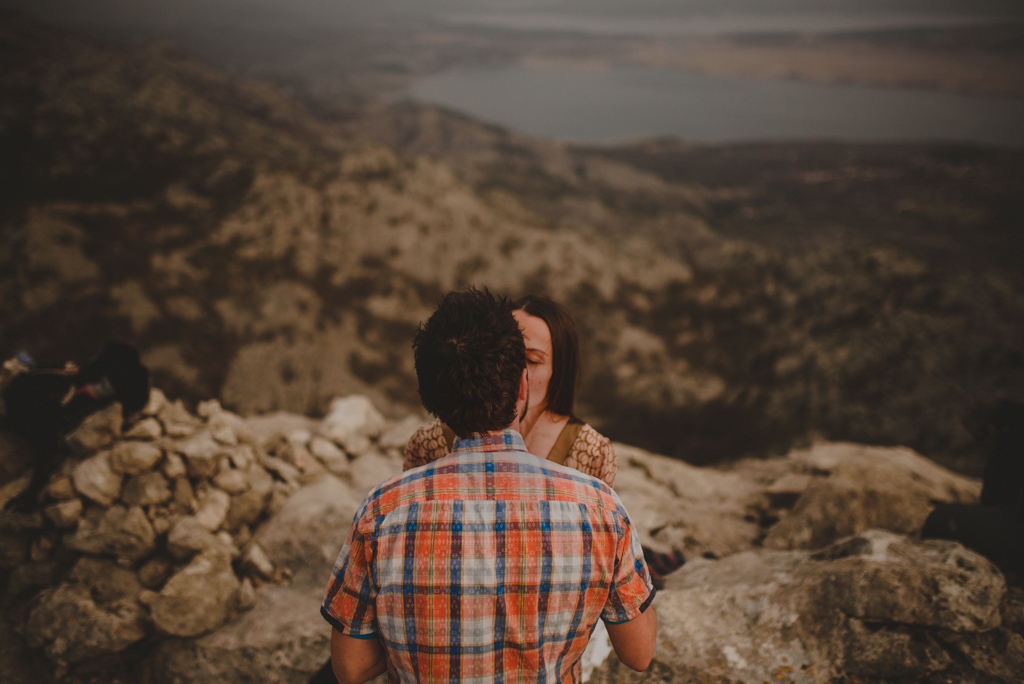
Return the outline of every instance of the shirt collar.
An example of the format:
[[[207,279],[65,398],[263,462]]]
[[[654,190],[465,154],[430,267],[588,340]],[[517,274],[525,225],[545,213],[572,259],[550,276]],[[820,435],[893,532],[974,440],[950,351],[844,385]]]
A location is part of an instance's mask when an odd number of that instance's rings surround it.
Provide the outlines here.
[[[506,429],[499,432],[487,434],[475,434],[465,438],[457,438],[454,445],[453,452],[466,451],[507,451],[512,450],[527,451],[524,439],[518,431],[510,429]]]

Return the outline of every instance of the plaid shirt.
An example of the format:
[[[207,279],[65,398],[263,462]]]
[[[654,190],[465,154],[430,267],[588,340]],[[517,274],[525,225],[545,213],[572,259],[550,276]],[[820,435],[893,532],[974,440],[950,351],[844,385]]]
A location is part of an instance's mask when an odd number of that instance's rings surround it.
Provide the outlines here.
[[[581,670],[579,660],[599,617],[612,624],[637,618],[653,600],[654,592],[637,534],[617,494],[601,480],[530,455],[518,432],[510,431],[458,440],[452,454],[431,464],[410,470],[381,484],[364,498],[332,573],[321,612],[337,631],[356,638],[380,638],[388,655],[390,681],[509,683],[528,682],[579,682]]]

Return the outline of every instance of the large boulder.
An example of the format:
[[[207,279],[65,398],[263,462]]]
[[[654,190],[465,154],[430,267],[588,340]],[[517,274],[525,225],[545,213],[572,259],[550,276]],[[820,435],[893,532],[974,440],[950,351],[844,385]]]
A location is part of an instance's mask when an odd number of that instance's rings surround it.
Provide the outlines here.
[[[266,585],[257,589],[255,606],[252,610],[241,613],[216,632],[199,638],[163,641],[157,648],[152,658],[153,684],[205,684],[209,682],[264,682],[268,684],[305,684],[327,659],[329,654],[330,627],[319,615],[319,606],[322,600],[322,590],[309,589],[301,591],[288,587]]]
[[[255,532],[254,541],[260,545],[273,565],[280,568],[287,568],[292,572],[294,585],[325,588],[335,560],[343,544],[362,496],[356,494],[338,479],[330,475],[324,475],[315,483],[304,487],[290,497],[282,509]]]
[[[238,608],[240,583],[232,568],[230,555],[217,551],[206,551],[196,556],[189,564],[170,578],[158,595],[150,598],[149,604],[153,623],[160,632],[172,636],[189,637],[204,634],[220,627],[229,620]]]
[[[794,472],[813,474],[792,511],[768,532],[763,546],[778,549],[819,548],[839,539],[868,529],[879,528],[907,534],[917,533],[936,502],[974,503],[980,495],[980,482],[948,471],[909,449],[874,447],[843,443],[824,443],[807,450],[795,450],[787,458]]]
[[[1024,636],[1003,626],[1000,611],[1006,589],[1003,577],[989,561],[951,542],[922,542],[877,529],[842,541],[819,552],[751,550],[718,561],[695,559],[669,578],[665,589],[654,599],[659,618],[659,636],[654,665],[648,673],[634,674],[611,657],[591,678],[596,683],[661,681],[756,682],[767,681],[814,682],[848,681],[903,682],[933,677],[935,681],[997,681],[1008,672],[1024,672]],[[963,653],[975,654],[971,661]]]

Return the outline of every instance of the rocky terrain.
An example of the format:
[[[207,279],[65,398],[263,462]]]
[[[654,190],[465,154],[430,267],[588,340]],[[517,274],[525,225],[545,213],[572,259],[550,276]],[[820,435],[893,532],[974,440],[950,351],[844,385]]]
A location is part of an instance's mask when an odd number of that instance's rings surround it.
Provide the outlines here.
[[[2,507],[27,485],[32,453],[12,434],[0,431],[0,644],[0,679],[9,684],[59,682],[156,684],[254,681],[303,683],[326,661],[330,628],[318,614],[322,592],[358,504],[368,489],[401,469],[401,448],[423,418],[386,419],[364,395],[335,398],[323,420],[281,412],[242,418],[213,400],[200,403],[197,414],[155,389],[143,413],[125,424],[118,405],[93,415],[67,438],[73,454],[51,478],[38,513],[18,513]],[[647,547],[683,552],[688,560],[656,596],[660,635],[652,671],[640,676],[620,666],[599,631],[586,657],[589,681],[746,682],[1016,682],[1024,668],[1024,592],[1017,577],[1004,575],[992,562],[952,542],[917,540],[916,533],[935,502],[976,502],[980,483],[944,469],[909,449],[822,442],[782,457],[740,461],[727,468],[702,468],[617,443],[620,470],[615,485]]]
[[[24,348],[43,364],[86,359],[112,336],[138,345],[158,384],[193,407],[210,396],[241,416],[278,409],[322,417],[334,396],[365,393],[390,417],[417,410],[409,349],[413,332],[443,290],[473,284],[511,295],[544,292],[568,304],[581,327],[586,365],[579,412],[612,437],[697,464],[784,452],[818,438],[905,446],[965,472],[981,472],[974,440],[959,421],[977,399],[1020,393],[1024,298],[1019,274],[1022,152],[953,146],[770,145],[716,148],[657,141],[621,148],[587,149],[528,139],[432,108],[351,100],[343,115],[324,104],[344,99],[289,98],[269,86],[220,74],[167,45],[106,46],[79,38],[12,14],[0,28],[0,141],[0,337],[4,356]]]

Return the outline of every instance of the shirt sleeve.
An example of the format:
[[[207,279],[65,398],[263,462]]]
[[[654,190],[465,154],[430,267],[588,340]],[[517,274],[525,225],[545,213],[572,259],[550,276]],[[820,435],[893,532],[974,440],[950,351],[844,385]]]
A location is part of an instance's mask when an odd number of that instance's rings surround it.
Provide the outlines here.
[[[321,608],[321,615],[340,633],[357,638],[371,638],[378,633],[376,606],[377,587],[373,583],[370,568],[372,545],[368,543],[361,525],[366,515],[367,502],[365,499],[356,515],[345,543],[336,561]]]
[[[637,532],[620,502],[619,511],[622,533],[617,550],[615,575],[608,599],[600,617],[606,622],[613,624],[627,622],[640,616],[647,608],[653,600],[655,592]]]

